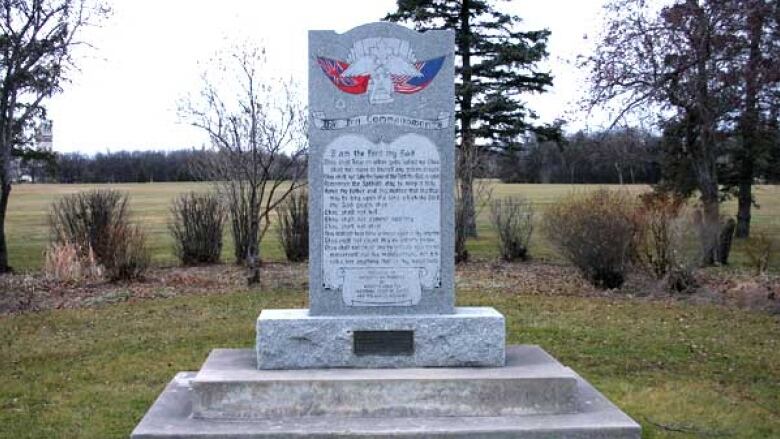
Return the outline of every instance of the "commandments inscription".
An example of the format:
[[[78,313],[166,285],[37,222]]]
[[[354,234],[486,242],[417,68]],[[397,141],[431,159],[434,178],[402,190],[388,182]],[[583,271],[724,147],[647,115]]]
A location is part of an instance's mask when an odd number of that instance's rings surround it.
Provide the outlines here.
[[[309,42],[309,149],[310,245],[309,279],[311,315],[375,315],[450,314],[455,313],[454,286],[454,102],[454,32],[447,30],[420,33],[389,23],[373,23],[343,33],[311,30]]]
[[[322,264],[324,288],[341,291],[344,304],[351,306],[414,306],[420,301],[422,290],[440,286],[440,229],[441,163],[436,146],[426,137],[416,134],[405,134],[389,144],[376,144],[359,135],[347,135],[336,138],[325,149],[322,160],[323,190],[322,218],[323,230]]]

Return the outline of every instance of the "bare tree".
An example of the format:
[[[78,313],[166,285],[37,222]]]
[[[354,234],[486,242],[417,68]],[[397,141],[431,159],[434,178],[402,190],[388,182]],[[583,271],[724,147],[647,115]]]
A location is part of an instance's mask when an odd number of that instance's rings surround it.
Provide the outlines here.
[[[616,104],[618,108],[616,122],[632,111],[650,106],[671,114],[671,118],[682,138],[683,150],[690,159],[703,206],[701,238],[704,264],[710,264],[718,259],[720,227],[720,197],[717,170],[718,127],[727,112],[733,87],[729,82],[728,61],[734,57],[735,45],[735,15],[739,2],[735,0],[681,0],[656,10],[644,0],[612,0],[607,7],[610,20],[593,56],[588,61],[591,68],[591,105]]]
[[[203,130],[209,137],[216,154],[200,164],[200,170],[208,180],[213,181],[226,203],[229,213],[237,263],[245,264],[249,270],[248,283],[253,284],[259,282],[260,244],[271,224],[271,214],[280,202],[296,189],[305,184],[305,163],[307,147],[304,110],[291,83],[267,76],[267,63],[264,50],[250,44],[245,44],[213,60],[211,64],[217,71],[203,74],[203,87],[198,97],[189,99],[182,104],[180,112],[194,126]]]
[[[84,27],[95,23],[107,15],[109,10],[99,2],[88,0],[0,0],[0,52],[2,56],[0,63],[0,274],[10,271],[4,226],[11,186],[11,165],[15,157],[23,156],[31,143],[34,126],[45,116],[44,100],[59,92],[68,72],[73,66],[72,50],[81,43],[77,39]]]
[[[647,164],[648,158],[649,139],[647,133],[637,128],[623,127],[616,130],[609,131],[595,137],[596,148],[593,159],[598,161],[606,167],[614,170],[620,185],[636,183],[636,170]]]

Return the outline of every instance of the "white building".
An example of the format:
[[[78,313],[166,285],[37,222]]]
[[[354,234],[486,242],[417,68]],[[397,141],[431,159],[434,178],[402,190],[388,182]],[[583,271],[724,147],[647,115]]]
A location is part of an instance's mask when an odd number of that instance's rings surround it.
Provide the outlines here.
[[[17,182],[39,182],[46,179],[45,164],[38,161],[26,161],[17,158],[11,160],[11,180]],[[34,140],[34,148],[38,151],[52,152],[53,148],[53,121],[46,119],[39,124],[35,131]]]

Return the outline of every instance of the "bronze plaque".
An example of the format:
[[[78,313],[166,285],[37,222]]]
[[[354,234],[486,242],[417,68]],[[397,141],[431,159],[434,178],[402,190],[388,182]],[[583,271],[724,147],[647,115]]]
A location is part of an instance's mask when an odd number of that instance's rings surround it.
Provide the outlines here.
[[[377,331],[355,331],[353,335],[353,353],[358,356],[369,355],[396,356],[394,355],[413,355],[414,351],[414,331],[408,330],[381,330]]]

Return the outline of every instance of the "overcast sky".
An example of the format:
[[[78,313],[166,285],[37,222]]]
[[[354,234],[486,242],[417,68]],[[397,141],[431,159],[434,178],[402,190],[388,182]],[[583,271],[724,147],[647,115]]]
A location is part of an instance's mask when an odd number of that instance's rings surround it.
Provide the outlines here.
[[[301,96],[305,96],[306,76],[307,29],[332,29],[343,32],[361,24],[378,20],[395,7],[395,0],[335,0],[327,1],[297,0],[271,1],[210,0],[112,0],[113,15],[99,28],[89,30],[85,37],[96,49],[79,52],[79,71],[72,73],[72,82],[65,85],[65,91],[48,102],[49,116],[54,121],[54,149],[61,152],[74,151],[89,153],[104,151],[157,149],[166,150],[195,147],[205,144],[202,135],[178,119],[176,110],[179,99],[199,89],[199,75],[204,70],[203,62],[229,41],[240,39],[255,39],[265,47],[276,74],[292,78],[301,84]],[[572,125],[576,129],[588,123],[580,115],[570,114],[584,90],[584,74],[574,67],[577,55],[586,54],[601,25],[603,0],[515,0],[499,4],[499,8],[523,17],[526,29],[548,28],[552,33],[549,43],[550,60],[544,65],[555,77],[554,87],[547,94],[526,99],[546,122],[558,117],[577,118]]]

